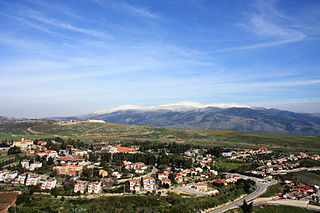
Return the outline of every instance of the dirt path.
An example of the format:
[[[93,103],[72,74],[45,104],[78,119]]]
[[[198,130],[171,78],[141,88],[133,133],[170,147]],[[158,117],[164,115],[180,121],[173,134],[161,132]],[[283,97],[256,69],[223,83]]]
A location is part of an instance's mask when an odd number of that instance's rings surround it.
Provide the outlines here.
[[[8,212],[8,209],[15,204],[17,197],[21,192],[17,191],[8,191],[6,192],[0,192],[0,213]]]

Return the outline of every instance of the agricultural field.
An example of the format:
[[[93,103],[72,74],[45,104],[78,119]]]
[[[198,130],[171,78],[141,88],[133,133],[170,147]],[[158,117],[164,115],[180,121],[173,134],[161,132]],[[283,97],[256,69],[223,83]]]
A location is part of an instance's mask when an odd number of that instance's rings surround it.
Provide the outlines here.
[[[124,142],[135,141],[170,142],[185,143],[202,146],[215,146],[228,147],[251,148],[266,147],[270,149],[284,151],[307,151],[316,153],[320,153],[320,136],[314,136],[311,137],[303,136],[263,134],[224,130],[203,129],[199,130],[193,129],[174,129],[158,127],[152,127],[120,124],[108,123],[75,122],[74,124],[62,125],[57,121],[19,121],[0,124],[0,139],[14,139],[23,137],[36,139],[39,138],[58,137],[78,139],[82,141],[100,142],[109,141],[120,141]]]

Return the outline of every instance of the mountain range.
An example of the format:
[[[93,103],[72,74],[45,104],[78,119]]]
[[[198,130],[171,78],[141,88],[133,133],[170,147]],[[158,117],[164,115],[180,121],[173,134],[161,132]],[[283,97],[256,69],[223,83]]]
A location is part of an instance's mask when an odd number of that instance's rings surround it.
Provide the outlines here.
[[[301,113],[293,112],[271,108],[256,107],[238,104],[204,104],[189,102],[181,102],[183,103],[161,105],[159,106],[143,107],[132,105],[126,105],[104,111],[100,111],[85,115],[72,117],[64,117],[48,118],[50,119],[73,120],[102,120],[107,122],[124,124],[141,125],[175,128],[196,129],[221,129],[253,132],[282,134],[305,135],[320,135],[320,118],[319,114]]]

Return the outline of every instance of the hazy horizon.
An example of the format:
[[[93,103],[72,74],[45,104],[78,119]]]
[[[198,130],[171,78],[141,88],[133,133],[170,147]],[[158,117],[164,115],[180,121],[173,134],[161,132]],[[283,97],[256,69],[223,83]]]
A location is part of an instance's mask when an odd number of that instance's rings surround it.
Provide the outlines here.
[[[240,1],[234,0],[217,1],[201,0],[154,0],[129,1],[125,0],[76,0],[64,1],[26,0],[8,1],[0,0],[0,115],[7,116],[32,118],[79,115],[107,109],[127,104],[146,106],[150,106],[188,101],[205,104],[214,103],[234,103],[265,107],[270,107],[298,112],[320,113],[320,81],[319,40],[320,2],[315,0],[273,0]]]
[[[158,105],[133,105],[127,104],[129,105],[124,105],[108,108],[93,111],[81,113],[82,114],[71,114],[73,113],[67,114],[45,114],[41,115],[36,112],[29,114],[25,114],[27,115],[21,114],[19,117],[19,114],[13,114],[5,115],[1,114],[0,116],[4,116],[11,117],[27,119],[37,119],[55,117],[67,117],[80,116],[87,115],[92,113],[96,113],[100,114],[107,113],[120,110],[126,110],[126,106],[132,106],[141,107],[141,110],[145,110],[144,107],[147,110],[153,107],[157,108],[158,106],[172,105],[184,103],[185,102],[180,102],[176,103],[170,103]],[[278,107],[271,106],[255,105],[249,104],[248,107],[255,107],[260,108],[258,107],[269,108],[275,108],[281,110],[290,111],[300,113],[319,113],[317,109],[315,105],[315,111],[310,112],[298,111],[292,110],[288,104],[287,108],[282,108],[286,106],[285,105]],[[240,104],[237,106],[238,104],[236,103],[208,103],[208,105],[213,104],[217,104],[228,105],[228,104],[232,105],[234,104],[236,106],[232,106],[230,107],[238,107],[242,108],[246,104]],[[207,105],[207,104],[198,103],[196,102],[192,102],[194,103],[203,105]],[[220,107],[223,108],[231,108],[229,107]],[[211,106],[206,106],[209,107]],[[122,109],[117,109],[120,108]]]

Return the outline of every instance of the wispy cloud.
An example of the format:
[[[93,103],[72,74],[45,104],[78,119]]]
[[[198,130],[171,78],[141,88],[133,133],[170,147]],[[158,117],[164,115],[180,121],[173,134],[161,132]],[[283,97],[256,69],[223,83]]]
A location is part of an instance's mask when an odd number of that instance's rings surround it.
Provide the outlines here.
[[[273,1],[259,0],[255,4],[257,12],[253,14],[249,15],[249,19],[247,23],[237,23],[236,26],[239,26],[257,36],[257,39],[266,41],[263,42],[241,46],[227,47],[213,52],[226,52],[255,49],[276,46],[301,41],[305,39],[307,35],[299,29],[299,30],[293,27],[297,25],[292,18],[286,16],[276,9],[273,4]]]
[[[156,19],[160,19],[160,16],[156,15],[146,8],[144,8],[133,6],[123,2],[120,3],[115,6],[121,9],[123,9],[135,15],[143,16],[144,17]]]
[[[48,24],[57,27],[72,31],[81,33],[97,37],[109,37],[109,35],[103,32],[98,31],[90,29],[78,27],[73,25],[69,23],[58,21],[60,20],[52,19],[52,18],[50,19],[40,15],[34,12],[30,12],[29,15],[29,17],[35,20],[37,20],[46,24]]]
[[[217,53],[230,52],[234,51],[249,50],[261,48],[263,48],[277,46],[294,42],[297,42],[302,40],[306,37],[302,35],[300,36],[302,37],[298,37],[290,39],[274,41],[266,42],[250,45],[240,46],[225,48],[219,50],[213,51],[211,52]]]
[[[49,3],[41,0],[28,0],[30,4],[35,4],[46,7],[46,8],[53,9],[57,12],[62,13],[73,18],[82,20],[84,19],[80,16],[71,11],[68,7],[68,10],[66,7],[62,6],[55,5],[53,4],[54,2]]]
[[[93,1],[101,6],[115,9],[126,13],[130,13],[132,15],[139,16],[147,18],[156,19],[162,19],[162,17],[152,12],[147,8],[142,7],[134,6],[123,1],[103,0],[93,0]]]

